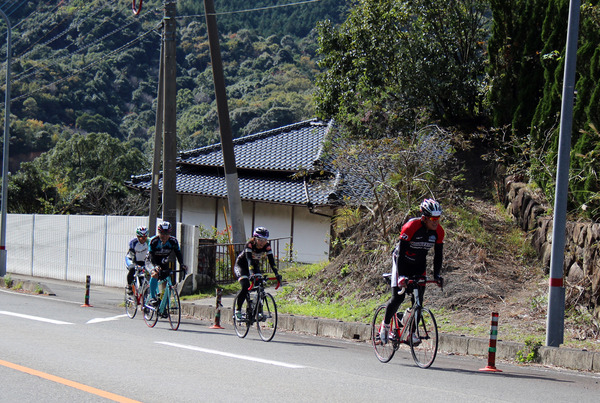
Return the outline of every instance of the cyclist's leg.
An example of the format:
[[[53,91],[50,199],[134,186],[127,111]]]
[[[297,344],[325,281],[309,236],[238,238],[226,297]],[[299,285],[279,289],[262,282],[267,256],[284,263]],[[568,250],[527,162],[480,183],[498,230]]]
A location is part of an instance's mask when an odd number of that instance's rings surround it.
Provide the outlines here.
[[[390,361],[394,354],[396,349],[395,346],[397,342],[381,342],[381,335],[382,323],[386,308],[385,305],[380,305],[375,311],[371,325],[371,341],[376,355],[379,360],[384,363]],[[391,331],[395,331],[393,328]]]
[[[242,306],[247,297],[248,293],[248,288],[250,287],[249,276],[249,268],[242,267],[236,264],[234,268],[234,271],[237,277],[241,287],[240,291],[238,294],[236,299],[237,303],[234,314],[237,312],[242,312]]]
[[[157,299],[158,295],[158,272],[156,269],[152,269],[151,272],[151,277],[149,283],[150,298],[153,299]]]
[[[389,324],[391,320],[393,315],[398,311],[398,309],[404,300],[405,298],[405,292],[398,296],[399,287],[395,286],[396,287],[392,287],[392,296],[386,305],[385,318],[384,320],[386,324]]]
[[[127,280],[127,284],[130,285],[131,285],[134,283],[136,268],[135,266],[128,268]]]
[[[158,285],[160,292],[162,296],[159,309],[159,313],[163,313],[167,305],[170,292],[171,278],[171,272],[162,268],[158,280]]]

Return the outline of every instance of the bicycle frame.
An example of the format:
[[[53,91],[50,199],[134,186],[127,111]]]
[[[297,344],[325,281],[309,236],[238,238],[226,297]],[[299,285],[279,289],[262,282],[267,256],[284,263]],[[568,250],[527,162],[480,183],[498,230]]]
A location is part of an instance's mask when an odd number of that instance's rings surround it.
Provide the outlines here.
[[[148,282],[146,278],[147,270],[142,266],[136,266],[136,271],[134,275],[134,281],[131,285],[132,290],[132,294],[125,293],[125,309],[128,316],[132,319],[136,316],[137,306],[143,306],[143,295],[145,290],[148,286]]]
[[[159,280],[159,288],[164,285],[164,292],[161,297],[159,294],[159,298],[161,301],[158,310],[159,313],[164,313],[165,308],[170,297],[171,289],[173,285],[172,280],[171,282],[171,277],[170,275],[163,280]]]
[[[132,284],[133,293],[136,299],[138,304],[142,303],[143,292],[144,288],[148,285],[148,281],[146,277],[146,271],[145,267],[137,266],[136,269],[135,277],[134,277],[136,281]]]
[[[159,315],[168,319],[172,329],[173,330],[178,330],[181,319],[181,306],[179,296],[176,287],[177,283],[173,284],[171,274],[179,272],[185,272],[185,270],[178,270],[170,272],[172,273],[164,279],[159,281],[159,286],[164,286],[164,291],[162,295],[159,294],[159,298],[160,302],[158,307],[153,306],[147,302],[150,297],[150,291],[148,287],[144,295],[144,303],[143,307],[144,313],[144,320],[149,327],[154,327],[158,320]]]
[[[382,341],[380,335],[382,323],[387,309],[387,305],[382,305],[376,308],[371,327],[372,343],[378,360],[385,363],[390,361],[402,344],[407,344],[410,348],[411,353],[416,364],[422,368],[427,368],[432,365],[437,353],[438,341],[438,330],[434,315],[431,311],[423,306],[419,295],[420,291],[419,287],[424,286],[428,283],[437,283],[437,281],[427,280],[423,278],[416,279],[408,279],[407,287],[403,287],[398,294],[407,293],[411,295],[411,305],[410,312],[406,318],[402,318],[403,325],[400,324],[400,316],[397,311],[392,317],[388,342]],[[388,273],[383,277],[389,277]]]
[[[241,319],[237,318],[234,314],[233,321],[235,330],[238,337],[243,338],[247,335],[250,327],[256,322],[258,332],[262,340],[266,342],[270,341],[274,337],[277,326],[277,309],[275,301],[272,295],[265,290],[265,284],[267,280],[274,280],[277,278],[266,278],[258,276],[253,279],[242,307],[243,315]],[[238,307],[238,296],[233,300],[233,310],[235,311]],[[280,286],[279,280],[276,289]]]

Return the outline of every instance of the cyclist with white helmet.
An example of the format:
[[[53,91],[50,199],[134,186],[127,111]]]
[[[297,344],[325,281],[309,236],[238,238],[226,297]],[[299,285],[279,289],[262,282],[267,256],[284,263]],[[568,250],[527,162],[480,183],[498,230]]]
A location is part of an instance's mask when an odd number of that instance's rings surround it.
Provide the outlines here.
[[[138,226],[136,230],[136,238],[131,239],[128,245],[128,251],[125,258],[125,263],[128,269],[127,280],[127,292],[132,294],[132,285],[134,282],[135,271],[137,266],[145,267],[145,260],[147,256],[149,243],[148,238],[148,229],[143,226]]]
[[[281,281],[281,277],[278,273],[269,238],[269,231],[264,227],[258,227],[254,230],[253,235],[248,241],[244,249],[239,255],[236,260],[234,268],[235,273],[241,286],[241,289],[237,297],[238,305],[235,312],[237,319],[241,320],[242,316],[241,307],[246,298],[250,284],[249,277],[255,274],[260,274],[260,261],[263,256],[266,255],[270,266],[279,281]]]
[[[177,239],[171,235],[172,227],[167,220],[158,225],[158,234],[151,239],[149,245],[149,259],[153,266],[149,283],[151,303],[156,303],[158,294],[158,282],[167,278],[171,274],[170,261],[170,255],[174,253],[180,265],[182,270],[186,271],[188,267],[183,264],[183,256]]]
[[[391,318],[397,311],[404,299],[406,293],[397,294],[405,286],[408,278],[426,277],[426,259],[429,250],[433,248],[434,252],[433,264],[434,278],[439,284],[443,284],[443,279],[440,274],[443,258],[443,244],[445,232],[439,222],[442,212],[440,204],[435,199],[426,199],[420,204],[421,217],[411,218],[402,228],[398,243],[393,253],[393,260],[391,281],[392,291],[392,296],[387,305],[380,335],[382,342],[387,343]],[[422,303],[425,287],[418,285],[420,302]]]

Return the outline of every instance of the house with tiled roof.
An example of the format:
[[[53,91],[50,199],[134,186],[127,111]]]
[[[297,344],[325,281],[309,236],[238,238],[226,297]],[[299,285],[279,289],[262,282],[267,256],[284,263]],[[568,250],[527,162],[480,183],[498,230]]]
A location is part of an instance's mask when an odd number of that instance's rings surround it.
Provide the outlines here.
[[[326,260],[329,256],[333,219],[336,209],[344,204],[344,187],[349,183],[329,163],[323,152],[324,143],[332,134],[333,121],[327,122],[314,119],[238,138],[233,141],[245,229],[249,237],[253,227],[264,226],[270,230],[271,238],[287,238],[295,260],[310,263]],[[178,221],[187,224],[222,230],[227,228],[223,206],[227,206],[227,192],[221,143],[179,153],[176,170],[177,212]],[[149,193],[151,185],[151,173],[134,177],[126,184],[132,188]],[[162,192],[162,180],[158,186]]]

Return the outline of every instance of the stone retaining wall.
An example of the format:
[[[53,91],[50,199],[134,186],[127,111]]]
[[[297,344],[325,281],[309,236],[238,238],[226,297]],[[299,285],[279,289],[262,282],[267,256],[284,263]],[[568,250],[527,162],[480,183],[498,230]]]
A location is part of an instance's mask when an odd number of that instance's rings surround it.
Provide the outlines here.
[[[566,226],[565,253],[563,269],[567,296],[577,295],[577,304],[584,306],[591,310],[597,319],[600,319],[600,253],[599,249],[600,235],[600,224],[589,222],[575,222],[567,221]],[[547,215],[548,207],[544,205],[542,199],[529,190],[525,183],[515,182],[508,178],[505,184],[505,192],[504,205],[520,227],[531,235],[531,243],[541,259],[547,274],[549,273],[551,252],[553,217]],[[573,291],[573,286],[577,289],[576,293],[568,291]]]

